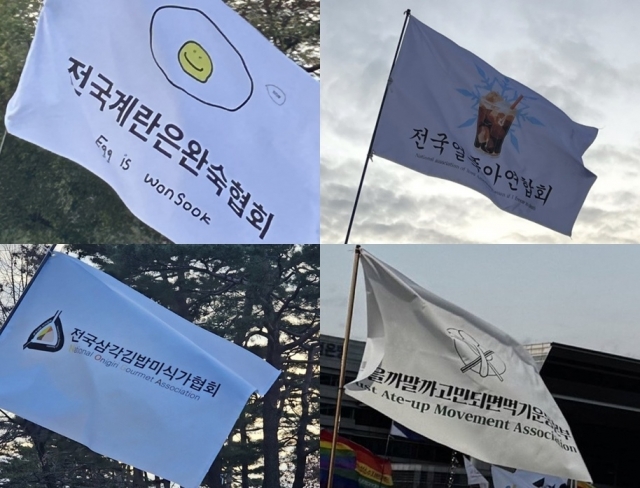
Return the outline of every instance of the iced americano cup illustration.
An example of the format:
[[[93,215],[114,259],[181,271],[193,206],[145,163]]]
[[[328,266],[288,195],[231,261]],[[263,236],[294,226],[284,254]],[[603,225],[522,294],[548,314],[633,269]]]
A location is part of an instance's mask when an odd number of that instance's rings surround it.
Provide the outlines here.
[[[499,156],[505,138],[517,114],[516,106],[522,98],[522,95],[512,104],[503,99],[502,95],[492,91],[480,98],[477,126],[477,130],[474,145],[485,153],[494,156]]]

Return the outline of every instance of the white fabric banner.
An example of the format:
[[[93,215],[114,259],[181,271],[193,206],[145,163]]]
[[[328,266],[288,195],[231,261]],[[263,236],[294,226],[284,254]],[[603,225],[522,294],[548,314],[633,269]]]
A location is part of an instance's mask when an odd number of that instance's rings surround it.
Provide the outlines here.
[[[591,480],[568,424],[538,373],[534,361],[523,347],[506,334],[481,319],[427,291],[391,267],[362,250],[361,260],[366,284],[368,337],[358,378],[346,387],[347,394],[375,409],[406,427],[433,440],[485,462],[584,480]]]
[[[468,480],[468,485],[478,485],[482,488],[489,488],[489,483],[473,464],[472,464],[470,459],[463,455],[464,460],[465,468]]]
[[[8,107],[5,122],[10,133],[78,163],[108,182],[136,216],[176,243],[319,243],[319,84],[220,0],[100,0],[46,0],[19,85]]]
[[[449,180],[471,188],[486,196],[499,208],[567,235],[571,234],[573,225],[596,176],[583,166],[582,155],[595,139],[598,130],[574,122],[558,108],[531,89],[503,75],[477,57],[411,16],[394,69],[373,145],[373,153],[424,174]]]
[[[569,479],[562,478],[519,470],[511,472],[492,465],[491,469],[494,488],[568,488]]]
[[[80,261],[55,252],[44,265],[0,336],[0,407],[79,442],[97,452],[191,488],[199,485],[229,434],[251,394],[256,391],[265,394],[280,372],[252,353],[188,322],[111,277]]]

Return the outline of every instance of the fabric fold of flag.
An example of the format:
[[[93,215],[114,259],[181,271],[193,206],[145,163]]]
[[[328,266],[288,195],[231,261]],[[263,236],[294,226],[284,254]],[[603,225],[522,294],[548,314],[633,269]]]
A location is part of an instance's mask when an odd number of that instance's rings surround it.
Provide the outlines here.
[[[459,183],[484,195],[502,210],[570,236],[576,219],[596,176],[583,166],[582,155],[595,139],[598,129],[575,123],[557,107],[536,92],[499,72],[481,59],[411,16],[393,72],[373,144],[374,154],[424,174]]]
[[[80,261],[60,253],[54,253],[43,266],[0,336],[0,407],[87,446],[97,452],[191,488],[199,485],[229,434],[251,394],[256,391],[264,394],[278,377],[279,371],[252,353],[190,323],[111,277]]]
[[[356,380],[346,386],[347,394],[416,432],[433,440],[485,462],[570,478],[586,480],[591,479],[566,420],[538,373],[535,363],[525,349],[509,336],[485,321],[429,292],[365,250],[361,250],[361,260],[366,287],[368,336],[359,373]]]
[[[319,82],[292,61],[221,0],[149,0],[134,2],[127,0],[46,0],[39,16],[37,28],[17,90],[7,106],[5,125],[11,134],[80,164],[111,186],[135,216],[176,243],[319,243]]]

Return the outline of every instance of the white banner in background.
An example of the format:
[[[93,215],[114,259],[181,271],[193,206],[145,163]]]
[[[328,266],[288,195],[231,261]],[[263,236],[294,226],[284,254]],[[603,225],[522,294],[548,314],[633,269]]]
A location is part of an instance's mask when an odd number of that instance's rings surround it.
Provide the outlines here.
[[[199,486],[253,391],[266,393],[280,373],[254,354],[190,323],[111,277],[78,260],[56,252],[45,264],[0,336],[0,407],[85,445],[97,452],[191,488]]]
[[[463,456],[465,466],[465,470],[467,475],[468,485],[478,485],[482,488],[489,488],[489,482],[484,477],[472,463],[470,459],[465,456]]]
[[[562,478],[520,470],[513,472],[508,471],[492,465],[491,470],[494,488],[568,488],[569,482],[567,478]]]
[[[319,84],[220,0],[136,0],[46,0],[19,85],[8,107],[5,122],[10,133],[82,165],[108,183],[137,217],[176,243],[319,243]]]

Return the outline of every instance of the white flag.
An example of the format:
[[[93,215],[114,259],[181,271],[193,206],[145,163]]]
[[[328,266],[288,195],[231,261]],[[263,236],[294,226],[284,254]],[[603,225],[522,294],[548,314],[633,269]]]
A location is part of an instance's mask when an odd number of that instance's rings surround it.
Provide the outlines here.
[[[465,456],[463,456],[464,459],[465,469],[467,476],[468,481],[467,485],[478,485],[482,488],[489,488],[489,483],[486,479],[471,462],[470,459]]]
[[[408,428],[433,440],[485,462],[590,481],[590,476],[579,452],[568,424],[538,373],[534,361],[522,346],[506,334],[466,311],[434,295],[363,250],[361,256],[367,292],[367,307],[368,337],[359,374],[355,381],[346,386],[348,394]]]
[[[501,209],[567,235],[571,234],[573,225],[596,176],[584,167],[581,157],[596,137],[597,130],[574,122],[558,108],[531,89],[503,75],[478,57],[411,17],[404,38],[393,72],[373,145],[373,153],[424,174],[449,180],[471,188],[486,196]]]
[[[250,352],[186,321],[106,274],[63,254],[54,253],[44,265],[0,336],[0,407],[79,442],[99,453],[189,487],[198,487],[253,391],[265,394],[279,374],[277,370]]]
[[[10,133],[78,163],[109,183],[135,215],[176,243],[282,243],[319,241],[319,83],[266,40],[261,34],[220,0],[99,0],[46,0],[16,94],[8,105],[5,123]]]
[[[494,488],[568,488],[569,482],[568,478],[562,478],[519,470],[511,472],[492,465],[491,470]]]
[[[390,431],[390,435],[405,438],[414,441],[420,442],[425,441],[429,441],[425,437],[405,427],[397,422],[393,421],[392,422]]]

